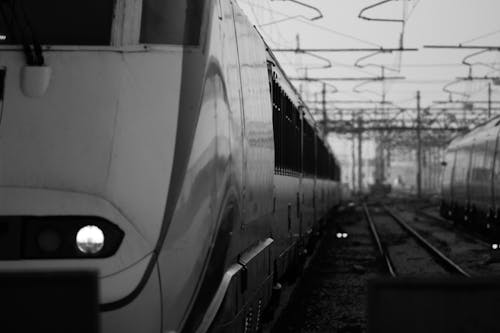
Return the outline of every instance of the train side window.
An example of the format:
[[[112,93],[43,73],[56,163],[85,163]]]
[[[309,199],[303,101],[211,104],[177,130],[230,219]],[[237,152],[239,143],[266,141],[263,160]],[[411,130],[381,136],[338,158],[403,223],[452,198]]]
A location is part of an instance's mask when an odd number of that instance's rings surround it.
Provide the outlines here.
[[[469,170],[470,164],[469,149],[470,148],[466,147],[460,151],[460,156],[461,162],[458,164],[460,172],[459,173],[459,180],[465,185],[468,181]]]
[[[283,91],[280,86],[280,114],[280,133],[281,131],[280,140],[280,170],[281,174],[285,174],[285,149],[284,145],[286,144],[286,134],[285,111],[286,107],[285,102],[285,95],[284,91]]]
[[[493,176],[494,170],[494,163],[495,149],[496,141],[490,138],[487,142],[487,144],[485,154],[485,166],[487,169],[488,173],[487,177],[487,181],[491,181]]]
[[[464,151],[463,149],[459,149],[457,152],[454,175],[454,183],[458,184],[464,181],[465,172],[466,168],[466,163]]]
[[[467,185],[468,184],[471,178],[472,168],[472,160],[474,149],[474,144],[470,146],[465,148],[464,151],[464,181]]]
[[[494,165],[494,181],[498,183],[500,183],[500,152],[497,148]]]
[[[79,1],[53,0],[49,1],[31,0],[23,0],[22,5],[23,11],[29,19],[29,29],[33,28],[39,38],[39,42],[43,45],[110,45],[111,41],[111,31],[115,5],[115,1],[107,0],[93,0]],[[22,44],[21,37],[14,31],[10,34],[11,18],[11,12],[6,8],[10,7],[5,5],[5,9],[0,7],[0,31],[5,37],[0,40],[0,44],[6,44],[11,45]],[[18,28],[26,29],[25,22],[23,13],[22,18],[23,26]],[[13,4],[20,4],[22,1],[12,1]],[[1,7],[4,7],[3,3],[9,3],[6,1],[2,1]]]
[[[273,114],[273,130],[274,134],[275,156],[275,173],[279,174],[281,170],[282,164],[281,156],[282,132],[282,125],[281,102],[281,90],[275,79],[273,78],[272,82]]]
[[[445,160],[446,166],[443,173],[443,185],[447,186],[451,185],[453,170],[454,165],[453,164],[455,157],[455,151],[449,151],[446,153]]]
[[[199,45],[201,27],[205,4],[206,0],[171,0],[167,1],[161,0],[143,0],[140,40],[141,43],[162,44],[187,45]]]
[[[485,156],[485,144],[477,144],[472,151],[471,172],[470,176],[471,180],[477,182],[481,182],[484,180],[485,172],[484,160]]]

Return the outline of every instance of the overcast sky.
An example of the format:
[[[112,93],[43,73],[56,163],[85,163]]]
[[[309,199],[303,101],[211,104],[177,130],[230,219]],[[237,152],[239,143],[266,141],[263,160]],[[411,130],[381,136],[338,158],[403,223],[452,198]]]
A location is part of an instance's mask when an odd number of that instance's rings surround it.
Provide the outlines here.
[[[414,106],[416,90],[422,90],[423,106],[440,99],[448,99],[448,95],[442,91],[443,86],[460,76],[468,76],[468,66],[461,65],[462,59],[474,51],[423,49],[428,44],[500,45],[500,0],[411,0],[390,2],[365,14],[370,16],[400,19],[404,14],[408,17],[404,36],[404,47],[419,48],[419,52],[374,56],[363,63],[383,64],[397,69],[400,60],[402,65],[400,72],[386,71],[386,75],[404,76],[407,80],[386,82],[387,99],[403,106]],[[252,22],[259,26],[265,38],[272,47],[292,48],[296,46],[296,35],[300,36],[301,48],[333,48],[398,47],[403,24],[367,21],[357,18],[361,9],[381,0],[302,0],[307,4],[318,7],[324,15],[322,19],[311,21],[305,19],[316,16],[316,12],[286,0],[237,0]],[[355,77],[380,74],[380,69],[373,67],[357,68],[353,66],[357,59],[368,53],[320,53],[333,61],[333,69],[308,69],[308,76]],[[383,87],[380,82],[366,84],[359,88],[365,93],[354,93],[353,88],[361,82],[335,83],[340,92],[330,96],[331,99],[369,99],[380,100]],[[321,67],[325,63],[310,56],[280,53],[279,58],[290,76],[305,75],[300,66]],[[450,89],[457,92],[454,98],[463,99],[462,94],[469,94],[471,99],[486,100],[486,81],[452,85]],[[474,62],[488,62],[500,69],[500,52],[488,52],[470,60]],[[473,76],[498,76],[499,72],[477,64],[473,69]],[[303,92],[312,94],[319,91],[319,86],[309,85]],[[268,25],[267,23],[298,15],[302,17]],[[496,85],[494,92],[495,99],[500,99],[500,87]]]

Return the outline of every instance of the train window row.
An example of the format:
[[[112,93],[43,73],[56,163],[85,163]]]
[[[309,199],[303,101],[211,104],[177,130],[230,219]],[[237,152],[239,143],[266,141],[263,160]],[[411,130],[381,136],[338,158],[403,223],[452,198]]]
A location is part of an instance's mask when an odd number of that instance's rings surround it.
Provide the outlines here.
[[[301,141],[301,122],[299,110],[295,106],[275,80],[272,80],[271,88],[272,96],[273,118],[274,137],[275,147],[275,173],[284,175],[297,176],[301,174]]]
[[[316,133],[309,122],[301,120],[301,112],[293,103],[280,86],[274,77],[271,81],[271,87],[275,152],[275,174],[294,176],[299,177],[302,173],[307,177],[315,177],[336,180],[340,180],[340,169],[335,160]]]

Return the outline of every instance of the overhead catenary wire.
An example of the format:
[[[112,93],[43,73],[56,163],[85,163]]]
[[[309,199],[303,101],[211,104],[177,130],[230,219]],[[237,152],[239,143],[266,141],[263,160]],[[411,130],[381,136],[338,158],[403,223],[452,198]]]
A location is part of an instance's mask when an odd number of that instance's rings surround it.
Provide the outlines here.
[[[466,44],[480,40],[494,35],[500,33],[500,29],[498,30],[497,30],[484,34],[481,35],[465,41],[464,41],[459,44]]]
[[[405,20],[403,19],[399,19],[381,18],[369,17],[364,13],[374,8],[381,6],[390,2],[397,1],[395,0],[384,0],[365,7],[361,9],[358,15],[359,18],[370,21],[387,22],[392,22],[405,24]]]
[[[366,13],[374,8],[384,5],[388,3],[396,1],[397,0],[383,0],[371,5],[365,7],[361,9],[358,15],[359,18],[370,21],[400,23],[401,25],[401,31],[399,41],[399,46],[402,50],[404,47],[404,41],[406,22],[407,18],[406,11],[406,0],[402,0],[403,2],[403,13],[401,19],[384,18],[380,18],[368,16],[367,17]],[[402,59],[402,55],[398,54],[396,57],[396,65],[397,69],[394,71],[399,72],[401,69]]]
[[[294,0],[273,0],[276,1],[289,1],[296,4],[300,5],[313,10],[316,11],[317,15],[311,18],[308,18],[303,15],[300,15],[289,17],[282,19],[269,22],[262,24],[259,25],[259,27],[267,26],[269,25],[281,23],[288,20],[294,19],[300,17],[305,18],[311,21],[317,20],[323,18],[323,15],[321,11],[317,7],[307,4],[304,3],[300,1]]]
[[[420,2],[422,0],[416,0],[406,17],[406,21],[410,20],[409,19],[413,14],[416,8]]]
[[[371,42],[346,33],[341,32],[330,28],[323,25],[311,22],[307,18],[306,20],[300,17],[295,19],[307,25],[335,35],[350,39],[364,44],[378,47],[382,47],[382,45]],[[288,15],[276,10],[264,7],[265,6],[258,5],[248,0],[238,0],[238,1],[246,3],[250,6],[253,6],[268,11],[272,12],[283,17],[294,17],[289,15]]]

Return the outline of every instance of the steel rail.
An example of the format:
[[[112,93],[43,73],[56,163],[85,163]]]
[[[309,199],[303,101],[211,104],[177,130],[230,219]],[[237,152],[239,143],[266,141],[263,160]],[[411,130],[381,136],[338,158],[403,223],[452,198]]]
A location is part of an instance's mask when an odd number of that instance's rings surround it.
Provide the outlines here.
[[[468,273],[439,250],[430,243],[414,229],[408,225],[405,221],[387,206],[383,205],[383,207],[385,210],[399,225],[420,242],[420,244],[428,250],[431,254],[439,259],[438,261],[449,271],[452,271],[463,276],[467,277],[471,277],[469,273]]]
[[[392,277],[396,277],[397,275],[392,262],[380,239],[378,232],[371,216],[367,207],[366,203],[363,203],[362,205],[365,215],[366,219],[368,223],[373,237],[374,237],[378,250],[384,261],[389,272]]]
[[[436,216],[421,209],[416,211],[416,214],[420,215],[438,222],[445,223],[451,226],[455,225],[454,224],[451,220],[448,220],[439,216]],[[487,242],[482,239],[477,235],[473,233],[467,233],[466,235],[470,237],[482,245],[488,248],[490,248],[491,244]],[[463,231],[459,229],[457,229],[461,232]]]

